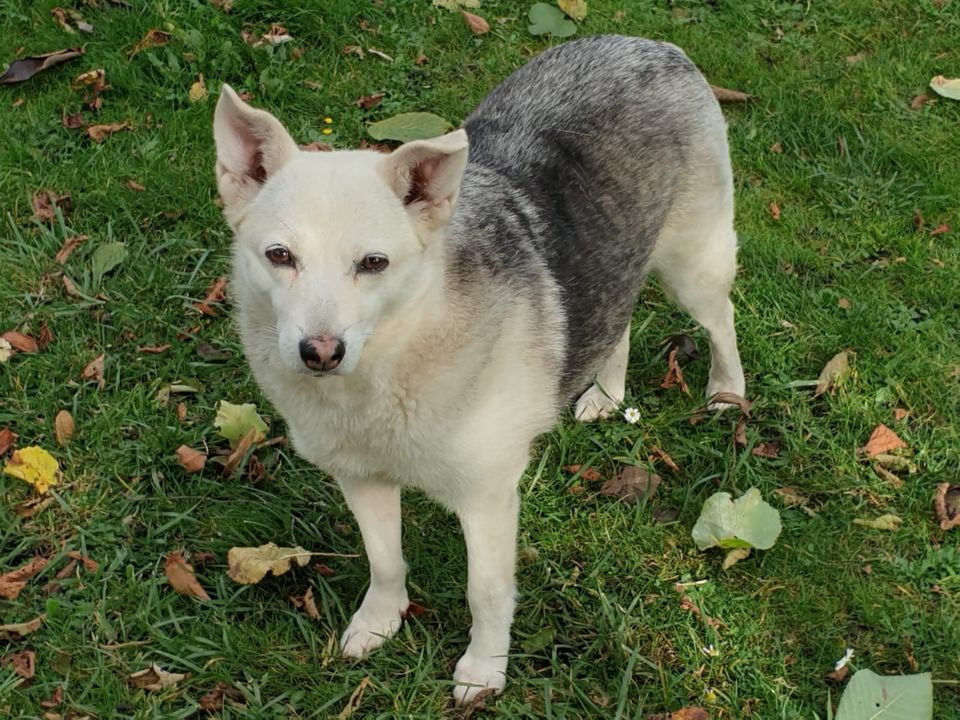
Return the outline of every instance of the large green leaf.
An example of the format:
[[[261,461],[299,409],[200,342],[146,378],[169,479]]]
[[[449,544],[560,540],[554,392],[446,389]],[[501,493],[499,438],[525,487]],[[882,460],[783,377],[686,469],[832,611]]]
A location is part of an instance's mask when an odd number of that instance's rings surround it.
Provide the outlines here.
[[[94,287],[99,287],[103,277],[118,266],[126,259],[127,253],[124,243],[120,242],[110,242],[99,246],[93,253],[91,260]]]
[[[416,140],[433,138],[445,133],[452,126],[444,119],[431,113],[418,112],[403,113],[381,121],[370,124],[367,129],[369,134],[376,140],[394,140],[405,142]]]
[[[250,403],[237,405],[221,400],[218,409],[214,424],[218,429],[221,436],[229,440],[232,447],[236,447],[237,443],[251,430],[255,430],[254,442],[262,441],[266,436],[267,426],[257,412],[254,404]]]
[[[835,720],[933,720],[933,691],[931,675],[927,673],[905,676],[882,676],[865,669],[857,672],[849,682],[842,696]]]
[[[734,502],[727,492],[718,492],[708,498],[692,531],[693,538],[701,551],[711,547],[732,548],[750,548],[767,549],[773,546],[781,531],[779,512],[764,501],[758,488],[751,488]]]
[[[528,15],[530,23],[527,31],[532,35],[550,34],[558,38],[570,37],[578,30],[576,24],[567,18],[561,8],[542,2],[538,2],[531,7]]]

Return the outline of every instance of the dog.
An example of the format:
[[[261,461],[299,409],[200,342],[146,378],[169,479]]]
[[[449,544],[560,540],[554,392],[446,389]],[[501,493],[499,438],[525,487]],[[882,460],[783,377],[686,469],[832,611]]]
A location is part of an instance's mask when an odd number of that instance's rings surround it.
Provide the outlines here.
[[[732,174],[724,119],[708,84],[683,52],[671,44],[620,36],[601,36],[571,41],[543,52],[492,91],[457,131],[433,139],[408,142],[387,155],[370,151],[302,152],[277,118],[245,103],[224,84],[215,113],[216,177],[226,219],[234,233],[232,286],[239,334],[255,379],[286,422],[296,452],[336,480],[361,531],[370,567],[370,586],[341,638],[342,655],[355,659],[372,652],[398,631],[408,604],[401,539],[401,487],[418,488],[459,515],[468,553],[467,597],[472,618],[471,641],[454,669],[454,699],[468,704],[487,688],[499,693],[505,686],[515,593],[518,486],[536,437],[550,429],[571,401],[580,422],[608,417],[624,399],[632,313],[648,272],[710,334],[711,362],[707,395],[745,392],[729,295],[736,268]]]

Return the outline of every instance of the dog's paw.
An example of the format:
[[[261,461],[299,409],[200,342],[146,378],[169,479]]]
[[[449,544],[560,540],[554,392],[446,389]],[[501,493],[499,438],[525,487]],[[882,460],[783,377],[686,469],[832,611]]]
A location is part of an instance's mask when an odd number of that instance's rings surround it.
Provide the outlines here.
[[[391,614],[385,613],[379,616],[366,612],[362,608],[354,616],[341,638],[340,643],[343,656],[349,658],[362,658],[378,648],[387,640],[395,634],[402,624],[401,612],[397,611]]]
[[[456,684],[453,693],[454,700],[459,705],[466,705],[477,701],[481,694],[488,695],[499,695],[504,689],[506,682],[506,675],[507,657],[475,658],[468,649],[458,662],[453,677]]]
[[[620,401],[611,398],[598,386],[594,384],[581,395],[575,404],[575,419],[581,422],[590,422],[600,419],[605,419],[619,407]]]

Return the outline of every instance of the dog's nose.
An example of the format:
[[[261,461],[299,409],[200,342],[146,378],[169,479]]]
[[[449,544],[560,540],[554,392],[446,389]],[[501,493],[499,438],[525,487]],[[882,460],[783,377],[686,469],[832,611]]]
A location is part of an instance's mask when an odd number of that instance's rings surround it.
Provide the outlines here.
[[[312,370],[327,371],[335,369],[341,362],[345,354],[345,345],[342,339],[324,333],[319,335],[302,339],[299,344],[299,352],[302,360],[306,366]]]

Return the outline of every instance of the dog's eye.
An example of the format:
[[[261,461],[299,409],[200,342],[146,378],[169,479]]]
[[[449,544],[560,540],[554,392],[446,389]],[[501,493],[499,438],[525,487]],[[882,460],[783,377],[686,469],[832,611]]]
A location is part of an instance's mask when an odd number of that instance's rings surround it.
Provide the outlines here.
[[[269,261],[275,265],[292,266],[294,265],[294,259],[288,248],[278,245],[272,246],[266,250],[265,255]]]
[[[383,271],[389,264],[388,258],[381,254],[373,253],[364,256],[357,266],[359,272],[368,273],[378,273]]]

